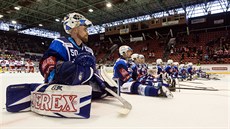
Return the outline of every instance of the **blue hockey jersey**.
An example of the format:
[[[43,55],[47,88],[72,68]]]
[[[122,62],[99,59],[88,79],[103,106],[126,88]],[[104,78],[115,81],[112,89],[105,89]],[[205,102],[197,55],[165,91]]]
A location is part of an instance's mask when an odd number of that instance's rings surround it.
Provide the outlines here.
[[[114,65],[113,70],[113,78],[118,78],[119,80],[119,84],[122,85],[126,82],[133,80],[132,77],[132,75],[133,71],[131,67],[129,67],[129,65],[128,61],[127,61],[123,58],[118,58]]]
[[[157,65],[157,73],[158,75],[164,72],[162,66],[161,65]]]

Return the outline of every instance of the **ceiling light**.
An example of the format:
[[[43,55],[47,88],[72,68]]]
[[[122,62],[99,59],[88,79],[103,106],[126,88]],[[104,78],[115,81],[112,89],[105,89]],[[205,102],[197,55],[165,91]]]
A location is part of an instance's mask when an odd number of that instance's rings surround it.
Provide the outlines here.
[[[12,24],[15,24],[18,23],[14,20],[11,21]]]
[[[93,12],[93,9],[90,9],[87,11],[92,12]]]
[[[44,25],[40,24],[39,24],[40,27]]]
[[[2,18],[4,16],[0,14],[0,18]]]
[[[107,3],[106,5],[109,9],[112,5],[111,3]]]
[[[22,8],[19,6],[14,7],[15,10],[20,10]]]
[[[55,19],[56,22],[60,22],[60,20],[59,19]]]

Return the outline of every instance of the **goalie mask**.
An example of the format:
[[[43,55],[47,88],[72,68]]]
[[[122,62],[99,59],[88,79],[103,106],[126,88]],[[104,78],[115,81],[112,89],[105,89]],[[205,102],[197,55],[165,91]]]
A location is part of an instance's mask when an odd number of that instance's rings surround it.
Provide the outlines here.
[[[82,15],[78,13],[74,13],[76,12],[72,13],[71,13],[64,17],[63,21],[61,22],[63,22],[63,26],[66,33],[69,34],[70,34],[70,30],[75,27],[82,26],[88,26],[86,27],[92,26],[92,22],[87,19]]]

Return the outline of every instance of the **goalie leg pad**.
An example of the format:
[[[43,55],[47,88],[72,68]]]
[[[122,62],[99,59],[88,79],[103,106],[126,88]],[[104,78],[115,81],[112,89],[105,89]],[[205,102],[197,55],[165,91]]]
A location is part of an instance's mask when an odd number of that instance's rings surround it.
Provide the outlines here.
[[[56,117],[73,118],[90,118],[91,100],[92,87],[88,85],[73,85],[71,86],[67,85],[53,84],[48,86],[48,87],[44,86],[32,92],[31,100],[32,104],[31,105],[31,109],[32,111],[41,115]],[[40,89],[45,89],[44,91]]]
[[[30,99],[31,94],[31,90],[36,88],[36,87],[40,85],[41,84],[35,83],[31,84],[21,84],[9,85],[6,90],[6,110],[9,112],[15,112],[26,111],[30,111],[31,102]]]
[[[6,94],[6,108],[8,112],[12,112],[29,111],[31,110],[36,113],[43,115],[55,117],[76,118],[89,118],[90,116],[92,87],[88,85],[71,85],[73,86],[65,85],[53,84],[51,85],[34,83],[32,84],[21,84],[11,85],[7,87]]]

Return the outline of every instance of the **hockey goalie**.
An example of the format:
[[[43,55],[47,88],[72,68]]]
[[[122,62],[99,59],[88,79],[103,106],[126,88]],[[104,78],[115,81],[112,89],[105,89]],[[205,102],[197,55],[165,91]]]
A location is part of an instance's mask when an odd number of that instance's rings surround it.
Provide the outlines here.
[[[41,73],[44,78],[44,84],[21,84],[11,85],[7,87],[7,94],[6,107],[8,112],[32,111],[39,114],[49,116],[57,117],[86,118],[90,118],[91,99],[99,99],[109,95],[112,93],[116,93],[117,88],[109,85],[98,73],[96,66],[96,61],[95,57],[91,48],[87,47],[85,43],[88,41],[88,36],[87,27],[93,24],[82,15],[78,13],[70,13],[64,18],[63,23],[64,28],[67,34],[71,35],[66,38],[62,38],[54,39],[45,53],[42,58],[39,65],[39,69]]]

